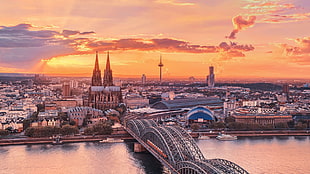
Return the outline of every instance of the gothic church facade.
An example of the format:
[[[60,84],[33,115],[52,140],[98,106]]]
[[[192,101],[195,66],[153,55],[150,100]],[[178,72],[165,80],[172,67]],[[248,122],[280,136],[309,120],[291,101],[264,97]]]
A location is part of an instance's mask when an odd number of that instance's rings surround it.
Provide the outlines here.
[[[98,54],[98,52],[96,52],[96,56],[95,65],[93,71],[91,87],[90,85],[89,90],[88,96],[84,101],[84,106],[88,106],[94,108],[102,110],[112,109],[119,105],[122,101],[122,97],[121,88],[118,86],[114,86],[113,81],[112,71],[110,66],[109,51],[107,55],[106,70],[105,68],[104,73],[103,82],[101,76],[101,71],[99,67]]]

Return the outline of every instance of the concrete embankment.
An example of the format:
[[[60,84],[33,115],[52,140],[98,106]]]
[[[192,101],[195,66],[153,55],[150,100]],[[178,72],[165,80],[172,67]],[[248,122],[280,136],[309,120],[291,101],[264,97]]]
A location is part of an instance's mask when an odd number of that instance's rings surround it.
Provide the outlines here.
[[[113,135],[106,135],[86,136],[82,136],[84,135],[78,136],[65,136],[61,137],[62,144],[63,143],[68,143],[87,142],[94,142],[102,140],[107,138],[108,137],[124,139],[134,139],[128,134],[115,134]],[[54,140],[54,139],[50,137],[47,137],[43,138],[20,138],[4,139],[0,139],[0,146],[13,145],[22,145],[41,144],[52,144]]]
[[[194,138],[200,136],[198,135],[202,135],[212,137],[216,137],[220,132],[223,133],[240,137],[248,137],[267,136],[310,136],[310,130],[270,130],[268,131],[223,131],[216,131],[198,132],[194,132],[190,133]]]
[[[275,131],[226,131],[223,133],[233,135],[240,137],[246,137],[269,136],[310,136],[310,130],[279,130]],[[121,139],[126,140],[134,140],[134,138],[132,137],[127,133],[122,132],[121,134],[104,135],[88,136],[81,135],[79,136],[65,136],[61,137],[62,144],[63,143],[67,143],[88,142],[94,142],[102,140],[107,138],[108,137]],[[54,140],[55,139],[48,137],[44,137],[46,138],[17,138],[5,139],[7,138],[0,139],[0,146],[15,145],[20,145],[43,144],[52,144]],[[216,137],[221,131],[205,131],[201,132],[192,132],[190,133],[193,138],[197,138],[200,135],[208,136],[212,138]]]

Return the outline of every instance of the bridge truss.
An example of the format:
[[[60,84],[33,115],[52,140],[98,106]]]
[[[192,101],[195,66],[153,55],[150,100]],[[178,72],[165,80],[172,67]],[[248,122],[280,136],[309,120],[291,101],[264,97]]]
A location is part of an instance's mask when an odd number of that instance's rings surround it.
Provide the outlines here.
[[[126,130],[141,144],[160,161],[173,173],[180,174],[248,174],[248,172],[238,165],[230,161],[222,159],[206,159],[193,139],[183,128],[176,126],[159,126],[156,122],[152,120],[142,119],[134,119],[126,122]]]

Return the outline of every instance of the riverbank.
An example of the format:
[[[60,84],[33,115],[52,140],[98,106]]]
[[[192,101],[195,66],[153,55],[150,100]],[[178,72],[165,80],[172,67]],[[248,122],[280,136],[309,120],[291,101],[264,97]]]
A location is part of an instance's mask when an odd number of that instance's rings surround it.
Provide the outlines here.
[[[224,131],[225,134],[227,134],[236,136],[241,137],[248,137],[267,136],[310,136],[310,131],[308,130],[269,130],[267,131]],[[212,138],[216,137],[219,133],[223,133],[223,131],[210,131],[208,132],[195,132],[189,133],[193,136],[192,137],[196,138],[200,135],[208,136]]]
[[[247,137],[270,136],[310,136],[310,131],[308,130],[273,130],[269,131],[225,131],[226,134],[234,135],[240,137]],[[132,138],[128,133],[121,133],[123,134],[102,135],[88,136],[84,135],[72,136],[65,136],[61,137],[62,144],[63,143],[68,143],[89,142],[94,142],[102,140],[108,138],[108,137],[121,139],[124,140],[134,140],[133,136]],[[43,144],[52,144],[54,140],[54,139],[50,137],[46,137],[44,138],[4,138],[0,139],[0,146],[17,145],[22,145]],[[221,131],[211,131],[207,132],[191,132],[190,135],[194,138],[196,138],[200,135],[208,136],[212,138],[215,138]]]
[[[61,142],[64,143],[69,143],[88,142],[93,142],[100,141],[109,137],[113,138],[124,139],[122,140],[130,139],[134,139],[128,134],[115,134],[111,135],[106,135],[86,136],[82,135],[76,136],[65,136],[61,137]],[[0,139],[0,146],[17,145],[24,145],[43,144],[54,144],[52,143],[56,140],[51,137],[45,137],[43,138],[13,138],[5,139],[7,138]]]

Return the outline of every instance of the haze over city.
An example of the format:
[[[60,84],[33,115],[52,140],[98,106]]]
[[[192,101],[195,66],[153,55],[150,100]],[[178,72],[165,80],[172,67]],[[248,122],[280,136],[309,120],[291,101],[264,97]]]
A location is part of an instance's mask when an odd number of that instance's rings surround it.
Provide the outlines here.
[[[167,78],[195,76],[197,78],[205,78],[208,73],[208,66],[214,66],[217,78],[292,78],[301,78],[308,79],[310,74],[309,61],[310,40],[309,35],[310,2],[306,0],[285,1],[281,0],[267,0],[263,1],[253,0],[202,1],[184,0],[159,0],[143,1],[139,0],[103,1],[90,0],[46,1],[39,2],[30,0],[24,1],[7,1],[2,3],[0,7],[0,73],[37,73],[51,75],[74,76],[91,76],[91,72],[95,59],[95,51],[99,52],[100,69],[104,68],[107,51],[110,51],[111,62],[115,77],[140,77],[143,73],[150,77],[158,77],[158,66],[160,54],[163,58],[163,77]]]

